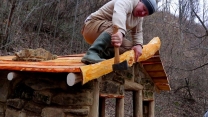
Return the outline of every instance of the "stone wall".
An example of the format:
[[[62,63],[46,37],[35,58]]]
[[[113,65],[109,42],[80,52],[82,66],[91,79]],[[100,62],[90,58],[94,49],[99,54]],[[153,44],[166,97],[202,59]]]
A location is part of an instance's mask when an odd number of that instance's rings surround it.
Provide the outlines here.
[[[4,71],[0,71],[0,117],[81,117],[87,117],[90,112],[90,108],[93,102],[93,81],[88,83],[85,85],[77,84],[72,87],[67,86],[66,82],[66,78],[67,74],[65,73],[61,73],[57,74],[53,73],[38,73],[22,72],[18,72],[18,77],[11,81],[7,81],[7,76],[8,72]]]
[[[93,102],[96,100],[94,95],[94,91],[97,81],[92,81],[83,85],[79,83],[72,87],[68,86],[66,83],[66,77],[68,73],[49,73],[27,72],[15,72],[18,76],[10,82],[7,78],[8,71],[0,71],[0,117],[88,117],[92,114]],[[135,64],[134,66],[125,71],[117,73],[113,72],[109,74],[105,75],[99,80],[100,84],[99,88],[100,94],[108,95],[121,96],[125,94],[125,90],[124,85],[125,80],[129,80],[136,83],[144,85],[143,96],[143,100],[153,100],[154,86],[151,80],[147,77],[139,64]],[[124,97],[128,99],[126,103],[130,104],[125,106],[125,117],[127,117],[127,114],[133,112],[132,103],[132,95],[128,95],[129,97]],[[111,116],[112,112],[115,112],[115,106],[115,102],[107,102],[106,114]],[[113,108],[113,110],[108,110],[109,108]]]

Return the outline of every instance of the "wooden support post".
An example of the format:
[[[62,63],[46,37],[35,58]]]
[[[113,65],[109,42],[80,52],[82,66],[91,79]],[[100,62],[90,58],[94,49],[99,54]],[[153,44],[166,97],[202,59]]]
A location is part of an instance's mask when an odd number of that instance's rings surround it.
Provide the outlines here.
[[[105,102],[106,98],[102,97],[101,96],[99,103],[100,101],[99,106],[99,117],[105,117]]]
[[[78,74],[74,73],[69,73],[67,76],[67,84],[70,86],[72,86],[80,82],[82,82],[82,75],[77,73]]]
[[[143,117],[143,101],[142,90],[137,90],[139,91],[133,91],[133,117]]]
[[[90,109],[89,117],[98,117],[99,113],[97,112],[99,112],[98,107],[99,109],[99,93],[100,89],[99,88],[99,84],[98,80],[95,80],[94,83],[93,98],[93,103]]]
[[[149,102],[149,117],[155,117],[155,106],[154,93],[153,96],[153,100]]]
[[[7,76],[7,79],[10,81],[17,77],[17,74],[14,72],[9,72]]]
[[[115,117],[124,117],[124,98],[116,98],[116,110]]]

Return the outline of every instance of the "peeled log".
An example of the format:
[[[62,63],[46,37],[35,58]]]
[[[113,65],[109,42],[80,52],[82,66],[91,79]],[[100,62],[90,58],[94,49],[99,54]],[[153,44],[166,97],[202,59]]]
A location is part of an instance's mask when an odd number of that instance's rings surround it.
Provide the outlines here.
[[[83,77],[83,81],[82,83],[84,84],[91,80],[96,79],[100,77],[113,71],[112,66],[114,63],[114,58],[110,59],[94,64],[83,66],[80,67],[80,68],[82,72]],[[142,54],[139,58],[137,62],[145,61],[146,60],[150,58],[160,49],[161,43],[159,37],[156,37],[152,39],[148,44],[143,46]],[[135,58],[134,51],[132,50],[128,51],[127,51],[121,55],[120,56],[120,62],[124,62],[122,61],[127,60],[128,66],[129,67],[130,67],[135,63],[134,58]]]
[[[150,58],[154,55],[155,55],[155,53],[159,50],[161,45],[161,41],[160,41],[159,37],[154,37],[148,44],[143,46],[142,54],[139,58],[137,62],[145,61],[146,60]]]

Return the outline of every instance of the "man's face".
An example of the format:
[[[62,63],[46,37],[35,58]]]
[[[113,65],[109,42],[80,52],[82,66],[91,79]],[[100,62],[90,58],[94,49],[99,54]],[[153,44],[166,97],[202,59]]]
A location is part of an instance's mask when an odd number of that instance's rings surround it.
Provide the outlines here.
[[[141,2],[138,2],[138,3],[135,8],[134,7],[132,14],[133,12],[133,16],[138,17],[143,17],[149,15],[148,10],[145,5]]]

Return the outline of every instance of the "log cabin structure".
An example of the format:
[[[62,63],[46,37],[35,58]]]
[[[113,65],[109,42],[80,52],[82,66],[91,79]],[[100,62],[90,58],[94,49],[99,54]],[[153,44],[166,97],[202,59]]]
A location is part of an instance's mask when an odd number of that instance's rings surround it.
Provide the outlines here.
[[[165,91],[170,91],[169,82],[163,67],[158,50],[154,55],[147,59],[138,63],[132,63],[128,70],[122,71],[119,74],[112,71],[106,72],[98,77],[90,79],[84,79],[82,67],[91,66],[81,63],[81,59],[84,54],[80,54],[63,56],[58,56],[58,59],[39,62],[16,61],[12,61],[13,56],[0,56],[0,95],[0,117],[28,117],[30,116],[47,117],[106,117],[106,98],[116,98],[115,117],[124,117],[124,96],[125,91],[133,91],[133,117],[154,117],[155,113],[155,101],[154,97],[156,92]],[[97,67],[95,68],[101,70],[95,72],[104,72]],[[107,62],[111,63],[112,59]],[[104,69],[111,69],[107,67]],[[85,73],[89,76],[88,72]],[[95,74],[93,71],[92,75]]]

